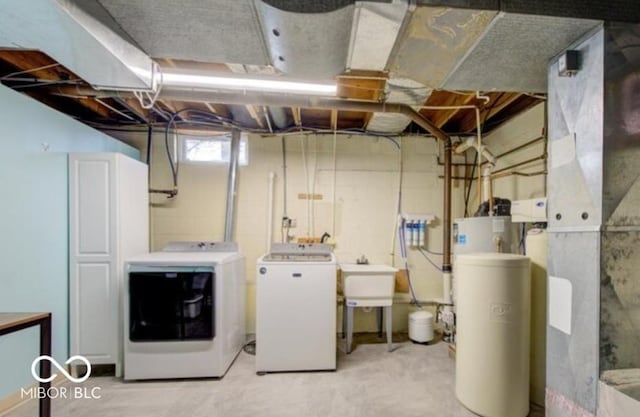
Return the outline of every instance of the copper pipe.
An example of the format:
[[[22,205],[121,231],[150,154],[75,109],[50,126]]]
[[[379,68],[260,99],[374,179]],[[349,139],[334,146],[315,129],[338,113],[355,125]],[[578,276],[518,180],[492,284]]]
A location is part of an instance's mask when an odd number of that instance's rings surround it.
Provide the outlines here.
[[[531,177],[535,176],[546,175],[548,171],[537,171],[532,173],[516,172],[504,172],[497,175],[492,175],[492,179],[498,179],[505,178],[511,176],[516,176]],[[472,181],[472,182],[477,180],[474,176],[473,178],[466,176],[452,176],[452,180],[461,180]],[[439,175],[438,178],[444,178],[444,175]]]
[[[546,175],[548,171],[544,170],[546,171],[539,171],[530,173],[518,172],[504,172],[497,175],[492,175],[492,179],[497,179],[504,178],[512,176],[516,176],[531,177],[535,176]]]
[[[523,161],[498,170],[494,171],[493,175],[495,175],[512,170],[514,168],[516,168],[534,162],[544,160],[546,160],[546,153],[543,155]]]
[[[470,163],[454,162],[453,161],[452,166],[456,167],[459,166],[470,167],[477,166],[477,164]],[[437,163],[439,166],[443,166],[445,165],[444,162],[441,162],[438,156],[437,159]]]
[[[546,136],[541,136],[537,138],[525,143],[496,156],[496,159],[499,159],[503,157],[518,151],[534,144],[538,142],[546,140]]]

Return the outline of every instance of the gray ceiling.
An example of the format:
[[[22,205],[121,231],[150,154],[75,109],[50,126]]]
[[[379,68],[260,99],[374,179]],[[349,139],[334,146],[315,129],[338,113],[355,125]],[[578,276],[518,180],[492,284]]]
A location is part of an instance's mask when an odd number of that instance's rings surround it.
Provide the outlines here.
[[[235,63],[253,65],[272,65],[285,74],[312,79],[331,78],[344,71],[352,58],[372,47],[358,34],[385,32],[392,43],[386,46],[388,61],[384,69],[390,70],[393,77],[412,79],[430,87],[463,90],[544,92],[546,88],[546,67],[549,60],[600,22],[596,21],[496,12],[498,8],[524,9],[523,2],[469,1],[460,0],[421,1],[417,4],[453,4],[465,7],[476,6],[485,11],[417,5],[414,10],[407,0],[376,1],[377,6],[362,10],[380,10],[375,15],[359,13],[358,5],[370,3],[341,0],[322,2],[271,0],[184,0],[178,3],[170,0],[97,0],[112,17],[120,32],[124,32],[151,57],[222,63]],[[370,67],[349,69],[380,70],[381,56]],[[387,19],[388,25],[375,25],[379,19]],[[367,60],[355,59],[362,64]],[[379,33],[379,39],[387,39]]]
[[[465,8],[500,11],[508,13],[513,13],[576,18],[628,22],[640,22],[640,3],[636,0],[582,0],[578,1],[572,0],[455,0],[417,0],[417,4],[421,5]]]
[[[480,38],[476,44],[458,64],[443,85],[445,89],[467,89],[489,91],[498,88],[503,91],[546,92],[547,82],[547,68],[549,60],[561,52],[583,35],[601,23],[599,21],[570,19],[555,17],[500,13],[491,23],[488,29]]]
[[[253,0],[183,0],[179,1],[155,0],[98,0],[125,32],[129,34],[144,51],[152,57],[202,61],[207,62],[265,65],[270,62],[268,53],[264,44]]]

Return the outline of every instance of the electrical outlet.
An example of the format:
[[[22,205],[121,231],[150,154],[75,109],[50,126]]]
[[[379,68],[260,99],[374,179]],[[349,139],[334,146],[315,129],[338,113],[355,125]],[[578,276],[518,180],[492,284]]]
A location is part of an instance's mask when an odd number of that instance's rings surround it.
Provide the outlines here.
[[[287,217],[283,217],[285,218],[282,218],[282,227],[285,228],[294,228],[297,226],[297,222],[296,219],[292,219]]]

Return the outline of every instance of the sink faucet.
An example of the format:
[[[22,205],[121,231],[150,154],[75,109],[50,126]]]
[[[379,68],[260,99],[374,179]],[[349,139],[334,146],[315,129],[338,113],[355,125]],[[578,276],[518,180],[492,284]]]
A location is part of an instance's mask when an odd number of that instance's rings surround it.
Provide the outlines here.
[[[356,261],[357,264],[369,264],[369,262],[365,255],[363,253]]]

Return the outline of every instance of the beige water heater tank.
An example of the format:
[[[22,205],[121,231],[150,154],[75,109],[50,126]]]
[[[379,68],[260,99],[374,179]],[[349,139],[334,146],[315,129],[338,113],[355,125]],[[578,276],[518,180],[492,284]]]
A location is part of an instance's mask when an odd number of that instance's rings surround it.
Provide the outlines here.
[[[530,259],[524,256],[511,254],[484,253],[457,255],[456,262],[458,289],[457,314],[456,394],[460,402],[471,411],[485,417],[526,417],[529,412],[530,295]]]

